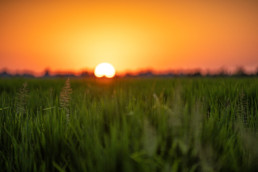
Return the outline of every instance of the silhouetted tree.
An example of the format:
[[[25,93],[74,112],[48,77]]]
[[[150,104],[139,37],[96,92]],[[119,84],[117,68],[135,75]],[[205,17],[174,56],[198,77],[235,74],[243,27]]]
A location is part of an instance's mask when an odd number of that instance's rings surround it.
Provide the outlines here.
[[[50,77],[50,70],[48,69],[46,69],[44,73],[43,77]]]
[[[94,73],[87,71],[82,71],[80,75],[78,76],[83,77],[93,77],[94,75]]]
[[[237,76],[247,76],[247,75],[243,67],[238,67],[234,75]]]
[[[219,71],[218,76],[223,77],[227,76],[228,74],[225,68],[222,67]]]
[[[0,77],[11,77],[11,74],[8,73],[7,70],[4,69],[0,74]]]

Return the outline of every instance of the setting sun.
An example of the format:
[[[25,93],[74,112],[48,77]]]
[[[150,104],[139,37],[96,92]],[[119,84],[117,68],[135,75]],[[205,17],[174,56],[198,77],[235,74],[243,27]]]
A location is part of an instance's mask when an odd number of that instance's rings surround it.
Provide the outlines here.
[[[105,77],[110,78],[114,77],[115,73],[115,69],[114,68],[111,64],[107,63],[101,63],[97,65],[95,69],[94,73],[96,77]]]

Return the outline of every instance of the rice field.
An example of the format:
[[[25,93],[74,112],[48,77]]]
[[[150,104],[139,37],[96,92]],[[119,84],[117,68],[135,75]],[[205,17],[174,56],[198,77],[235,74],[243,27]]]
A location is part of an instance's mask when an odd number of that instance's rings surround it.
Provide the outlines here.
[[[258,78],[206,78],[140,78],[88,79],[4,79],[0,79],[0,171],[93,171],[100,172],[117,171],[121,172],[138,171],[234,171],[258,171]]]

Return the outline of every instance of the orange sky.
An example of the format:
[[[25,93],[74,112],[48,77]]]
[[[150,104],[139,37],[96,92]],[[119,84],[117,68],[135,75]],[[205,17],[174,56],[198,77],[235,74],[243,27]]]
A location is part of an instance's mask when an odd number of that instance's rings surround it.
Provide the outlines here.
[[[40,1],[0,1],[0,69],[6,68],[13,71],[20,70],[28,70],[40,72],[49,67],[52,71],[63,70],[71,70],[78,71],[82,69],[93,69],[98,63],[107,62],[112,63],[118,72],[131,71],[150,68],[159,71],[174,69],[191,69],[195,68],[208,69],[229,68],[243,66],[248,69],[256,69],[258,65],[258,3],[252,0],[220,1],[209,2],[203,1],[175,1],[171,2],[165,1],[108,1],[96,1],[92,2],[72,1]]]

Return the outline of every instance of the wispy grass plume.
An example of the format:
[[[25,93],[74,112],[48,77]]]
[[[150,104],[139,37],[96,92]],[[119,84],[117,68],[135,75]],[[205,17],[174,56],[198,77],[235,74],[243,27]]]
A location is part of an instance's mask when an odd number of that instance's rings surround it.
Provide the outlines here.
[[[16,99],[16,112],[19,114],[23,114],[25,113],[25,109],[27,102],[28,94],[27,83],[25,83],[27,82],[23,83],[23,87],[21,88],[20,89],[17,94]]]
[[[65,83],[64,87],[63,87],[61,92],[60,95],[60,106],[63,110],[64,108],[64,110],[66,114],[67,121],[69,121],[70,117],[70,108],[69,110],[70,101],[72,90],[70,84],[70,79],[68,78]]]
[[[249,104],[247,96],[242,90],[239,95],[239,99],[237,109],[237,117],[241,119],[241,120],[244,124],[245,126],[247,125],[248,115],[248,102]]]

